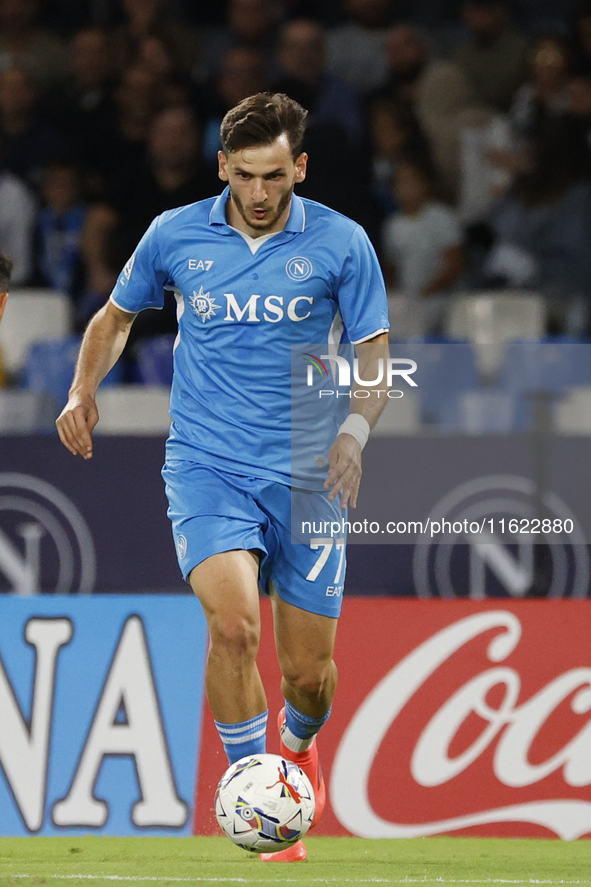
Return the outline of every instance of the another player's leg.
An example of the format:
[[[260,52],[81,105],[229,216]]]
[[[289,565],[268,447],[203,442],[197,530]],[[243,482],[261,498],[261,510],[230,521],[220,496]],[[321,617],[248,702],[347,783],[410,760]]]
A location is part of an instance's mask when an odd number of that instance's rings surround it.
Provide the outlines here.
[[[256,663],[260,634],[260,615],[258,593],[258,559],[254,553],[242,550],[233,550],[211,556],[192,570],[189,579],[192,588],[202,605],[208,626],[210,639],[206,671],[206,694],[230,764],[249,754],[265,753],[266,747],[267,702]]]

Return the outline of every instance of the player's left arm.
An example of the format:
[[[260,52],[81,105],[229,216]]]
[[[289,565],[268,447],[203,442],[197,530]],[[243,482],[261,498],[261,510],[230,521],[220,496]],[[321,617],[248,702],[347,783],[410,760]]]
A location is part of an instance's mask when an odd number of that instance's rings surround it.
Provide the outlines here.
[[[342,490],[341,508],[346,508],[348,504],[356,508],[362,472],[362,448],[370,429],[374,426],[386,404],[387,398],[385,385],[365,388],[356,382],[352,388],[351,408],[349,414],[329,452],[329,471],[324,485],[325,489],[330,489],[329,500],[333,501]],[[383,333],[355,346],[359,364],[358,378],[372,380],[379,376],[379,359],[383,361],[382,365],[384,378],[387,358],[389,357],[388,334]],[[355,392],[361,388],[370,394],[361,398],[355,397]],[[347,432],[348,427],[352,433]]]

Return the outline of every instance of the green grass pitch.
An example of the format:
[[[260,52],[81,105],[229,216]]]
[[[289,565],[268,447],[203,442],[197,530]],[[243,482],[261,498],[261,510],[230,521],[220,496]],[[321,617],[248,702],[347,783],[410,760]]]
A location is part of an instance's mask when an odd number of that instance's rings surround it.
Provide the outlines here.
[[[343,886],[360,884],[493,885],[564,884],[591,885],[591,841],[568,843],[550,840],[434,838],[392,841],[345,838],[311,838],[306,840],[310,856],[306,864],[262,864],[258,858],[236,848],[225,838],[114,838],[86,836],[81,838],[63,837],[0,838],[0,887],[28,887],[34,885],[51,885],[69,887],[114,887],[118,885],[215,885],[219,887],[238,885],[293,884]]]

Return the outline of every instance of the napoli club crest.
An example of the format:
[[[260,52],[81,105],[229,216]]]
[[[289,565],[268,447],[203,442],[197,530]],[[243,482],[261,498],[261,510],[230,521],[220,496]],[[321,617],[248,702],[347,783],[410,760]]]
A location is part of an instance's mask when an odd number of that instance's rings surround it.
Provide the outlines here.
[[[301,256],[297,256],[288,261],[285,268],[287,274],[290,279],[294,281],[304,281],[310,278],[313,272],[313,264],[306,258]]]

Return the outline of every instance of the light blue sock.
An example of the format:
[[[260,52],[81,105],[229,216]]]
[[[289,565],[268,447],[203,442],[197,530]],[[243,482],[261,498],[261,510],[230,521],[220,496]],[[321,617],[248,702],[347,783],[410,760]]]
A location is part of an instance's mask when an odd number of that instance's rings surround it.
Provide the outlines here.
[[[319,718],[313,718],[301,712],[286,700],[285,705],[286,721],[281,734],[282,742],[293,752],[305,751],[312,743],[315,736],[329,717],[332,710],[330,708],[326,714]]]
[[[266,729],[268,717],[268,710],[249,720],[233,724],[226,724],[214,721],[230,764],[235,762],[246,756],[265,753],[266,749]]]

